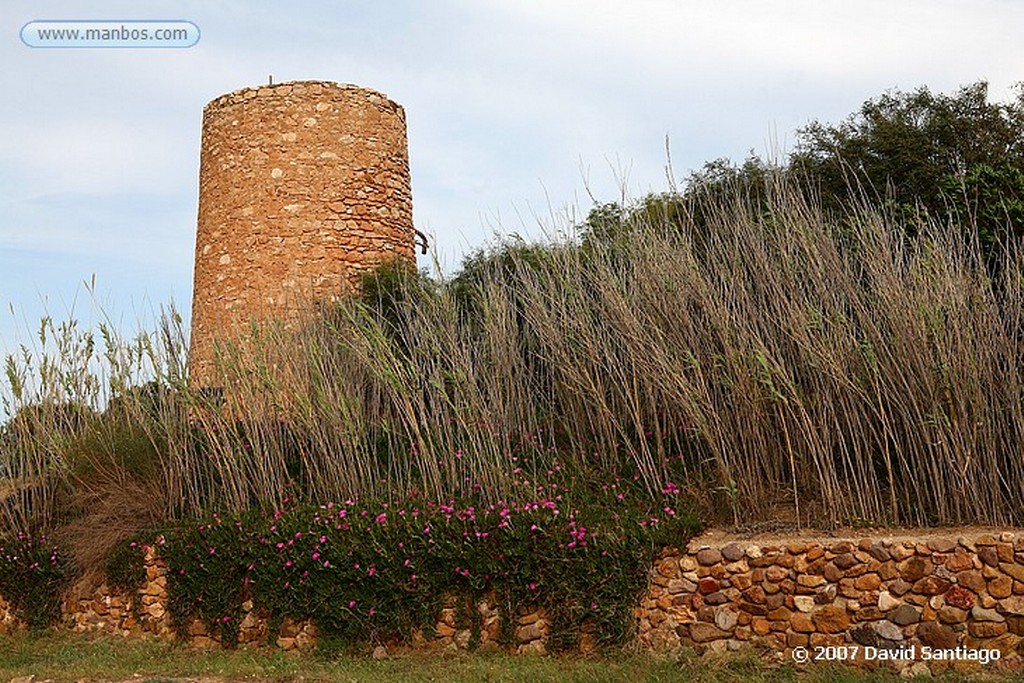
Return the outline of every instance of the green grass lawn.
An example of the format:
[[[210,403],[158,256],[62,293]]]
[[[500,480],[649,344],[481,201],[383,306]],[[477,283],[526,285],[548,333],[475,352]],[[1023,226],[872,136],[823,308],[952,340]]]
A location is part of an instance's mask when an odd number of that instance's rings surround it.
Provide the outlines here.
[[[380,661],[352,656],[329,661],[312,655],[286,655],[280,651],[199,651],[180,645],[48,632],[40,635],[0,636],[0,683],[31,674],[36,681],[137,681],[141,683],[188,679],[211,683],[226,681],[252,681],[272,683],[311,682],[387,681],[504,682],[535,681],[578,682],[627,681],[631,683],[673,681],[818,681],[834,683],[845,681],[900,681],[894,674],[866,673],[841,668],[819,667],[799,672],[790,667],[770,667],[751,656],[736,655],[726,658],[685,656],[678,660],[625,654],[591,658],[465,654],[407,654]],[[939,680],[968,680],[960,676],[945,676]]]

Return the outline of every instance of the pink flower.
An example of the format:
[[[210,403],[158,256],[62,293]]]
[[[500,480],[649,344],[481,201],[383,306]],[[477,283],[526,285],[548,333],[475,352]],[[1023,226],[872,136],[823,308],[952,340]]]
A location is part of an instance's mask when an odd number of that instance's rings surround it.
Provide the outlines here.
[[[356,605],[356,601],[354,600],[350,600],[348,604],[349,609],[353,609]]]

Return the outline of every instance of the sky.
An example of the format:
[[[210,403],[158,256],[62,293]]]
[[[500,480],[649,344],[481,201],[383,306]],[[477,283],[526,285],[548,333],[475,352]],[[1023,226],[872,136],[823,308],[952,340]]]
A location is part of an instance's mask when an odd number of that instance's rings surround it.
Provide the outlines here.
[[[811,121],[839,122],[867,100],[893,88],[952,93],[960,86],[985,78],[993,100],[1009,100],[1024,74],[1024,3],[1007,0],[626,0],[240,1],[2,0],[0,15],[0,355],[30,342],[41,317],[76,318],[85,328],[105,318],[125,334],[150,326],[155,312],[171,303],[189,320],[202,108],[217,95],[268,81],[325,80],[356,84],[381,91],[406,108],[415,226],[430,236],[434,254],[419,257],[423,268],[435,259],[450,273],[466,253],[514,233],[533,240],[563,232],[598,203],[667,190],[705,162],[720,157],[741,161],[750,151],[774,157],[792,150],[797,130]],[[52,49],[28,47],[19,36],[24,25],[35,20],[171,20],[191,21],[202,33],[195,46],[178,49]]]

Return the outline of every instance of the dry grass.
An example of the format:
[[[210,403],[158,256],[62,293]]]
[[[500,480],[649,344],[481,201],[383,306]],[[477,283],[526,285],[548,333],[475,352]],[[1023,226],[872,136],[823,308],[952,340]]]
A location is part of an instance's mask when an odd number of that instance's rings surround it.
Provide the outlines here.
[[[58,517],[57,493],[75,484],[67,464],[68,443],[100,422],[101,387],[125,388],[153,376],[162,388],[156,401],[134,394],[122,403],[160,451],[152,487],[137,495],[168,518],[213,509],[239,510],[280,505],[287,496],[322,500],[403,492],[415,486],[440,499],[476,484],[495,499],[511,494],[509,475],[528,440],[536,467],[555,451],[564,467],[637,476],[653,490],[672,480],[688,488],[706,516],[720,520],[762,519],[781,503],[799,524],[876,523],[926,525],[1024,522],[1024,485],[1021,327],[1024,275],[1020,256],[1011,254],[998,282],[991,282],[973,244],[965,243],[957,226],[921,225],[916,238],[906,239],[880,215],[863,210],[834,226],[781,183],[772,186],[770,210],[756,216],[742,200],[716,207],[710,224],[644,214],[605,242],[505,248],[503,257],[454,282],[427,282],[409,275],[375,304],[351,300],[313,317],[299,330],[264,324],[238,349],[221,349],[221,373],[228,405],[217,409],[185,385],[180,327],[171,319],[145,342],[121,343],[108,331],[103,357],[62,359],[63,374],[34,375],[13,358],[7,373],[21,383],[12,407],[20,416],[4,435],[1,480],[47,482],[6,498],[4,527],[48,524]],[[92,407],[81,424],[61,415],[76,401]]]

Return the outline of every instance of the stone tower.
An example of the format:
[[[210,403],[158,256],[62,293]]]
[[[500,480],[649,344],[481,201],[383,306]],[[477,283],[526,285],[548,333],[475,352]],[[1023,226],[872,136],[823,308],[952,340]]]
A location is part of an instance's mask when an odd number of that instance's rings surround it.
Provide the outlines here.
[[[391,258],[414,260],[415,243],[404,109],[379,92],[351,85],[314,81],[299,81],[234,91],[211,101],[204,109],[189,371],[193,385],[211,385],[215,339],[227,340],[253,319],[293,317],[314,298],[333,297],[350,290],[359,273]]]

